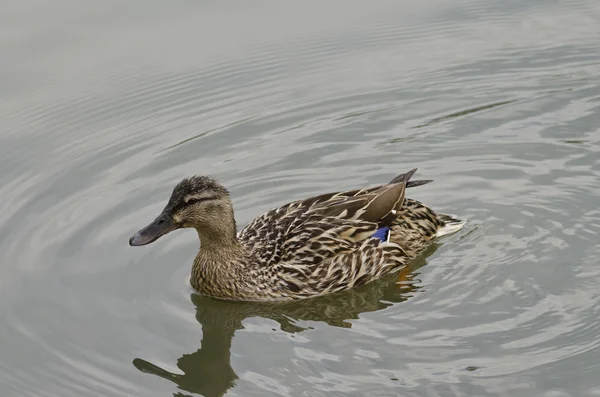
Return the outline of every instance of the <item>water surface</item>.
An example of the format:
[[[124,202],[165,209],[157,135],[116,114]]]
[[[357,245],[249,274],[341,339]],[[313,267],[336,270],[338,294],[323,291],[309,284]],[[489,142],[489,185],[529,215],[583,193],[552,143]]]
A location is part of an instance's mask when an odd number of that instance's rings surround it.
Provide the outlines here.
[[[11,1],[0,6],[0,233],[0,388],[2,396],[600,396],[599,298],[600,166],[600,3],[593,1],[374,1],[141,2]],[[410,191],[411,197],[470,221],[463,231],[438,243],[412,264],[408,282],[398,285],[394,276],[347,293],[279,307],[220,302],[195,295],[187,282],[198,243],[193,231],[178,231],[145,248],[130,248],[127,238],[161,211],[174,184],[189,174],[212,174],[230,189],[240,227],[273,206],[322,192],[378,184],[417,166],[419,177],[436,182]]]

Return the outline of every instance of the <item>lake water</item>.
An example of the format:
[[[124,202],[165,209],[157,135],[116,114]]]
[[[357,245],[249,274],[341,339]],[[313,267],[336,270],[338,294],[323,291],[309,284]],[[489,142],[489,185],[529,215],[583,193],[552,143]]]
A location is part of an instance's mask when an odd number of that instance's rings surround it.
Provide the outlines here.
[[[0,392],[3,397],[140,396],[600,396],[600,2],[568,0],[298,1],[40,1],[8,1],[0,5]],[[413,263],[408,285],[397,285],[393,277],[344,294],[279,307],[214,301],[194,294],[187,279],[199,243],[193,230],[176,232],[147,247],[131,248],[127,239],[161,211],[175,183],[191,174],[211,174],[230,189],[240,227],[273,206],[323,192],[378,184],[417,166],[417,177],[436,181],[409,191],[409,196],[469,221],[462,231],[439,242]]]

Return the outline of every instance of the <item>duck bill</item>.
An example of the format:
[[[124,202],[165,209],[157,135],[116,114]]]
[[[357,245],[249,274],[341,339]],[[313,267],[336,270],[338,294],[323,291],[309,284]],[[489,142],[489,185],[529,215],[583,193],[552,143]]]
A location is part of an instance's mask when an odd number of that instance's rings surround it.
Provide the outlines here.
[[[178,228],[177,224],[169,214],[161,213],[152,223],[140,230],[129,239],[130,246],[141,246],[149,244],[155,241],[164,235]]]

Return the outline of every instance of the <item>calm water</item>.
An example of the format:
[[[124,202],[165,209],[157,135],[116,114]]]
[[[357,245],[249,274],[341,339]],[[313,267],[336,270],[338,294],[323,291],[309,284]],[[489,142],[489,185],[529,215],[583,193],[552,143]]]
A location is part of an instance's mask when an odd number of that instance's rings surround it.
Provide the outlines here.
[[[0,6],[0,388],[1,396],[548,396],[600,396],[600,200],[600,3],[594,0],[458,1],[206,1],[192,2],[59,0],[54,2],[9,0]],[[187,281],[198,243],[194,231],[179,231],[145,248],[129,248],[127,238],[161,211],[175,183],[191,173],[211,174],[230,188],[240,226],[274,205],[326,191],[381,183],[415,166],[419,176],[436,182],[410,191],[410,196],[470,221],[463,231],[440,242],[413,264],[412,285],[401,289],[392,277],[345,294],[284,306],[222,303],[194,295]]]

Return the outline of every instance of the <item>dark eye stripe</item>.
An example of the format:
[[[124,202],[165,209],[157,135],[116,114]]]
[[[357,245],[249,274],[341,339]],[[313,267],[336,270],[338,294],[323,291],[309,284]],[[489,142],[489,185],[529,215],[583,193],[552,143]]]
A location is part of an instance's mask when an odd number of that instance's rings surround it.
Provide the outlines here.
[[[187,205],[194,204],[205,201],[213,200],[217,198],[214,196],[208,196],[206,197],[194,197],[189,199],[186,203]]]

